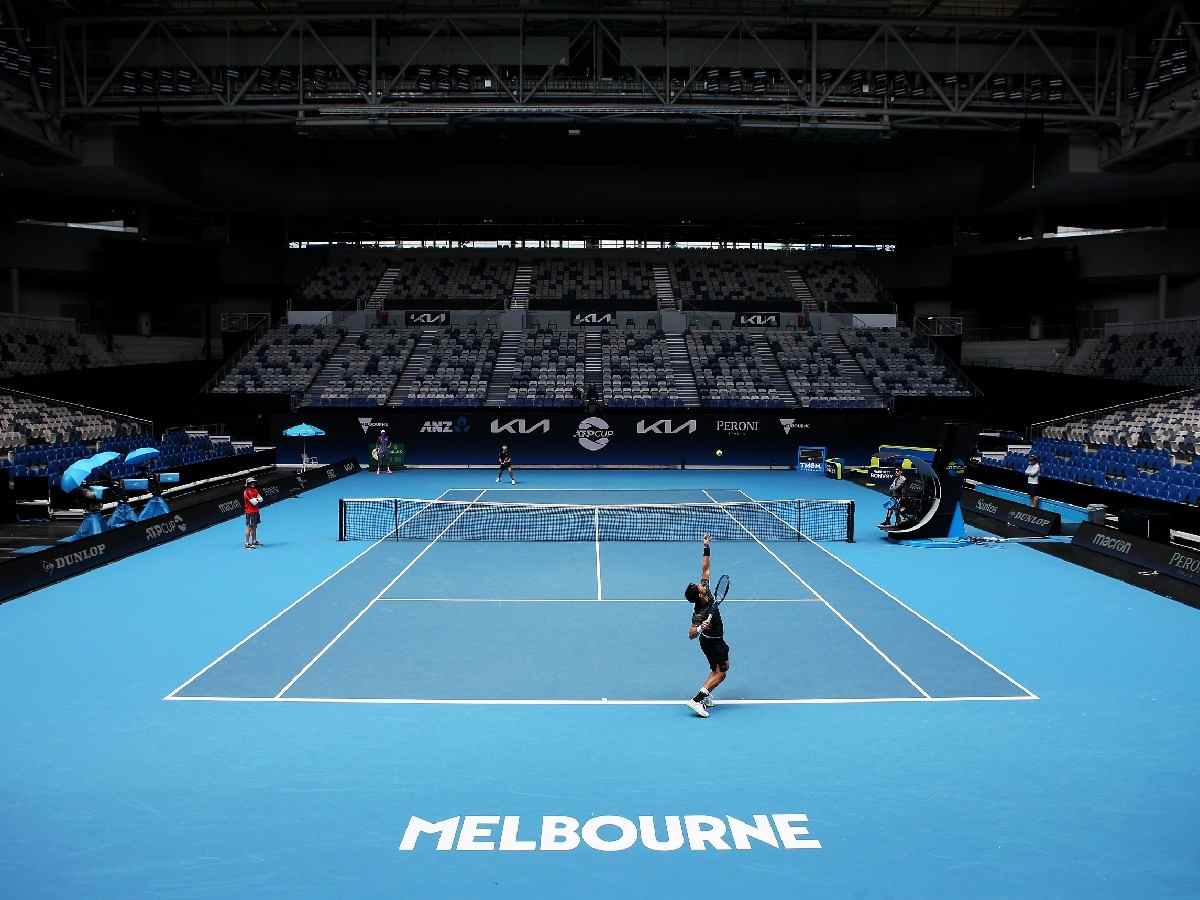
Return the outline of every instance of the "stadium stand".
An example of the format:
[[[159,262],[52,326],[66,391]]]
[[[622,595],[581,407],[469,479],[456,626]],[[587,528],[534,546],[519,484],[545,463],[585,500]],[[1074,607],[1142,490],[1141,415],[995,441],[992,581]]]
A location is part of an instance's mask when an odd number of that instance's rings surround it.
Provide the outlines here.
[[[769,341],[791,389],[804,405],[817,408],[879,408],[887,405],[858,364],[852,360],[840,337],[784,332]]]
[[[603,333],[601,354],[603,396],[606,403],[615,406],[673,406],[679,402],[665,336],[661,331],[635,332],[608,330]]]
[[[795,399],[779,389],[762,369],[754,353],[750,336],[740,331],[715,330],[710,332],[689,332],[686,338],[688,350],[695,368],[697,388],[702,402],[715,406],[783,406],[795,403]]]
[[[628,301],[643,306],[655,299],[654,265],[647,260],[584,257],[563,259],[550,258],[533,260],[529,296],[531,301],[572,304],[581,301]]]
[[[1200,463],[1195,449],[1200,438],[1200,393],[1190,393],[1047,426],[1030,451],[1038,455],[1046,476],[1162,501],[1200,505]],[[1028,454],[1011,450],[1002,458],[984,457],[983,463],[1022,473],[1028,464]]]
[[[1159,331],[1130,335],[1110,334],[1097,345],[1085,368],[1085,373],[1107,378],[1183,387],[1194,385],[1200,380],[1200,329],[1173,331],[1169,334]]]
[[[354,300],[365,301],[379,281],[388,264],[386,258],[373,254],[361,256],[346,257],[321,267],[312,277],[302,290],[300,299],[296,303],[297,308],[321,309],[341,307]]]
[[[57,371],[82,370],[97,365],[111,364],[111,360],[98,359],[94,354],[89,352],[79,335],[6,323],[0,335],[0,377],[43,374]]]
[[[761,303],[776,304],[796,301],[797,297],[788,276],[787,267],[781,262],[764,262],[754,263],[732,259],[713,261],[700,259],[678,258],[672,264],[678,300],[685,306],[696,308],[718,308],[729,303]]]
[[[213,393],[295,393],[304,391],[328,360],[345,333],[343,329],[318,326],[293,325],[276,328],[266,333],[232,370],[226,373],[213,389]]]
[[[521,406],[563,406],[576,405],[582,402],[582,386],[587,383],[586,358],[586,336],[579,332],[563,332],[549,328],[538,328],[527,331],[507,388],[506,404]]]
[[[804,265],[801,274],[818,300],[848,305],[879,302],[881,298],[875,279],[859,266],[838,261],[821,261],[817,260]]]
[[[482,406],[485,400],[498,349],[498,338],[492,329],[479,330],[473,327],[465,329],[425,330],[415,344],[388,401],[391,406],[437,406],[441,405]]]
[[[894,396],[927,397],[971,397],[975,392],[960,377],[940,360],[935,352],[920,338],[901,326],[895,329],[847,329],[841,331],[841,337],[879,393]]]
[[[516,260],[511,258],[465,257],[420,258],[397,258],[389,263],[389,268],[395,270],[395,284],[384,303],[391,308],[398,308],[415,301],[446,300],[475,300],[482,306],[490,306],[504,301],[511,292],[516,269]]]
[[[387,403],[416,343],[415,334],[398,328],[370,328],[360,332],[347,332],[341,343],[332,351],[328,361],[314,381],[307,395],[307,403],[317,406],[359,406],[382,405]]]

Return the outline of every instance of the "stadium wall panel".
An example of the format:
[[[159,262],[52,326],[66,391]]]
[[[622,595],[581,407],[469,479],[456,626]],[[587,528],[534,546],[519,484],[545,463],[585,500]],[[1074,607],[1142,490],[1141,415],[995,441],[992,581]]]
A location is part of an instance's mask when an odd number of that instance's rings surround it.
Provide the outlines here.
[[[928,446],[940,436],[944,418],[897,418],[884,411],[769,409],[692,410],[686,409],[537,409],[533,408],[413,409],[304,409],[290,416],[274,416],[275,433],[302,420],[325,430],[326,437],[308,441],[308,452],[323,458],[353,457],[366,464],[379,431],[386,427],[393,442],[405,443],[408,465],[494,466],[500,444],[509,445],[518,471],[523,465],[604,466],[793,466],[798,446],[828,447],[828,454],[852,460],[866,459],[881,442]],[[280,462],[299,461],[300,442],[290,441],[279,447]]]

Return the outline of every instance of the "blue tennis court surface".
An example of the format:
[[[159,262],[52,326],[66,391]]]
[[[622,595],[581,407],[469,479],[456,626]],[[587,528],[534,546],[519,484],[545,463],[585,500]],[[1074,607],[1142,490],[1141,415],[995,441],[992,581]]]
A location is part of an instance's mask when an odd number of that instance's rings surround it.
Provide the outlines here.
[[[494,483],[491,474],[459,470],[357,476],[267,509],[258,551],[242,551],[239,523],[226,523],[0,607],[0,673],[6,730],[0,779],[0,873],[7,897],[31,897],[672,897],[695,892],[773,897],[1192,897],[1200,895],[1200,867],[1191,836],[1198,824],[1197,612],[1019,545],[920,550],[889,545],[873,528],[882,498],[854,485],[791,472],[530,472],[520,489]],[[698,544],[635,542],[336,541],[338,498],[386,496],[556,504],[721,503],[796,497],[854,499],[858,505],[857,542],[723,540],[713,547],[713,569],[734,579],[724,618],[733,667],[708,721],[683,707],[708,668],[688,630],[682,586],[699,576]],[[566,819],[577,823],[578,846],[555,845],[546,835]],[[759,828],[758,839],[737,838],[737,820]]]

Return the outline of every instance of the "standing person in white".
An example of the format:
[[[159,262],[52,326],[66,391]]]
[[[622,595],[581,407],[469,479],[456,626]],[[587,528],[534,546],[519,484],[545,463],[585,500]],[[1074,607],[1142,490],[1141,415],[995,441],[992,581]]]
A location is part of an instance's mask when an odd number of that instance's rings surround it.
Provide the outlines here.
[[[1040,463],[1036,454],[1030,454],[1028,463],[1025,473],[1027,481],[1027,491],[1030,497],[1031,506],[1035,508],[1039,508],[1039,487]]]

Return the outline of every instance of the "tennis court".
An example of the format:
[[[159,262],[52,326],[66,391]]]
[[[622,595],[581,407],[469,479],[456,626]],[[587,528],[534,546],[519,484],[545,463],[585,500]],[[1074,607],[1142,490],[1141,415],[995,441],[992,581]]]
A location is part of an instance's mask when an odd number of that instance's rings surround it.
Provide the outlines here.
[[[758,896],[1193,897],[1200,889],[1193,840],[1197,770],[1195,610],[1016,544],[921,550],[887,544],[876,530],[880,496],[851,484],[790,472],[529,472],[520,488],[494,485],[492,473],[452,470],[356,476],[267,508],[258,551],[242,551],[240,522],[223,524],[0,606],[0,672],[5,730],[0,872],[10,897],[396,897],[663,896],[734,891]],[[683,706],[706,672],[680,591],[699,574],[699,543],[669,540],[462,540],[455,530],[423,540],[337,541],[341,498],[452,499],[463,508],[499,501],[543,506],[696,505],[749,524],[748,509],[796,499],[856,501],[856,541],[714,539],[713,572],[733,578],[724,622],[734,664],[706,721]],[[803,822],[805,841],[734,841],[732,821],[751,822]],[[586,838],[572,847],[538,845],[545,824],[570,819]],[[461,827],[444,848],[440,835],[412,830],[414,821]],[[644,829],[630,846],[617,842],[627,821]],[[657,829],[658,848],[645,841],[645,820]]]
[[[1037,698],[1020,684],[865,577],[828,548],[781,518],[793,504],[755,501],[741,490],[700,489],[668,491],[550,489],[457,491],[401,504],[381,499],[351,502],[352,527],[374,540],[361,554],[329,575],[293,605],[169,695],[168,699],[243,699],[340,702],[621,703],[679,704],[688,694],[697,649],[678,639],[688,611],[681,602],[682,586],[699,574],[699,535],[725,526],[717,538],[717,570],[737,574],[736,590],[726,614],[739,624],[736,687],[718,703],[798,703]],[[844,511],[808,503],[797,515],[813,528],[833,533],[827,518]],[[621,518],[610,530],[618,540],[602,535],[599,511]],[[392,540],[400,522],[420,540]],[[521,528],[532,528],[534,540],[520,541]],[[652,540],[660,530],[681,540]],[[520,648],[516,659],[496,648]],[[531,507],[511,509],[514,496]],[[619,540],[639,533],[650,540]],[[372,529],[373,514],[385,523]]]

